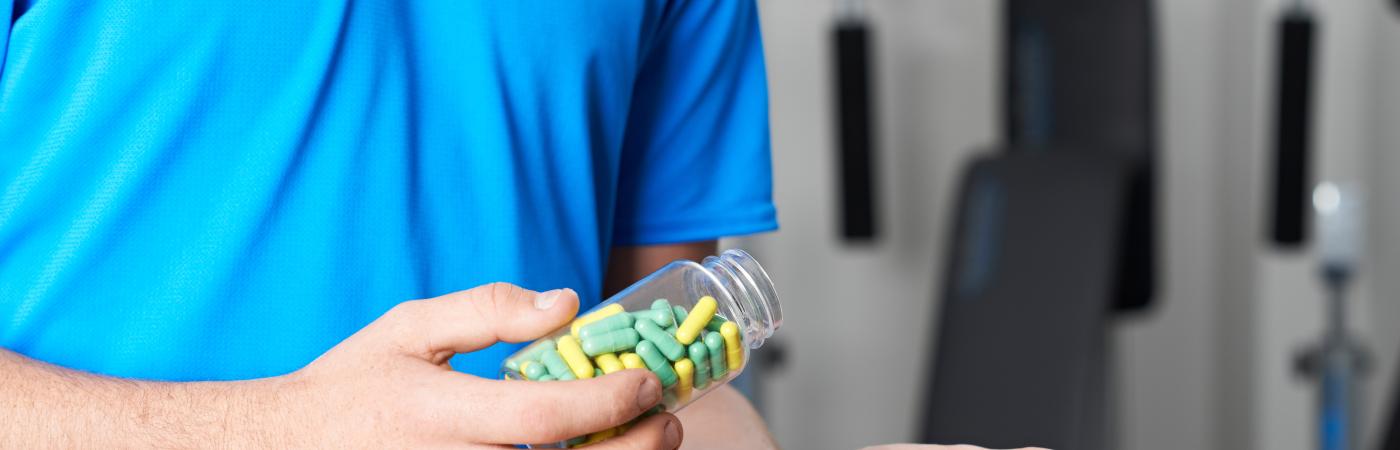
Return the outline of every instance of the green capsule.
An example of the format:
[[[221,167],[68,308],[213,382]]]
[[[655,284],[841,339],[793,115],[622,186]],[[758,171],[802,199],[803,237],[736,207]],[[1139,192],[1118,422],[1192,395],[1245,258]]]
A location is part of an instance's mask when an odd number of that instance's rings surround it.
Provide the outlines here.
[[[688,316],[688,311],[682,306],[677,305],[673,307],[673,311],[675,316],[676,323],[679,324],[684,322]]]
[[[604,375],[603,371],[599,368],[595,368],[594,375],[596,377],[600,377]]]
[[[556,379],[554,376],[546,374],[536,379],[533,379],[534,381],[538,381],[542,382],[547,381],[555,381]]]
[[[597,356],[605,353],[620,352],[630,349],[635,346],[641,339],[637,331],[631,328],[615,330],[605,334],[593,336],[582,339],[581,346],[585,354],[591,357]],[[648,321],[642,321],[648,323]]]
[[[548,373],[558,379],[567,374],[572,374],[572,371],[559,353],[555,349],[551,348],[542,353],[541,361],[547,369]]]
[[[576,379],[576,376],[570,371],[568,372],[567,372],[563,375],[557,377],[556,379],[561,381],[574,380]]]
[[[641,321],[636,323],[635,328],[642,338],[649,342],[653,343],[658,350],[670,361],[676,361],[685,357],[686,350],[684,346],[677,341],[672,335],[663,330],[654,323],[650,321]]]
[[[602,318],[580,328],[578,335],[578,339],[585,339],[591,336],[602,335],[620,329],[627,329],[632,327],[635,321],[634,317],[629,314],[615,314]]]
[[[663,397],[660,405],[667,405],[674,406],[679,403],[676,396],[674,390],[667,390],[663,392]]]
[[[710,331],[715,332],[719,332],[720,328],[727,320],[722,317],[716,314],[707,324],[705,328]]]
[[[652,305],[651,309],[656,310],[665,311],[666,314],[671,315],[671,321],[673,325],[681,322],[674,316],[674,311],[670,303],[665,299],[657,299]]]
[[[716,382],[721,381],[728,371],[725,354],[725,346],[723,337],[718,333],[708,333],[704,336],[704,340],[710,354],[710,361],[712,377]]]
[[[673,326],[674,314],[667,309],[648,309],[650,310],[636,311],[629,313],[636,320],[645,320],[650,321],[663,328]]]
[[[554,349],[556,345],[552,339],[544,339],[533,344],[507,360],[506,366],[513,371],[519,371],[522,364],[527,361],[539,361],[542,354],[545,349]]]
[[[529,364],[524,364],[524,375],[531,380],[537,380],[549,374],[544,364],[537,362],[530,361]]]
[[[701,340],[697,340],[689,346],[689,359],[695,363],[695,369],[693,385],[695,389],[703,389],[707,386],[710,376],[710,361],[708,348]]]
[[[678,382],[678,376],[667,359],[656,347],[651,341],[643,341],[636,345],[636,354],[641,357],[649,369],[658,376],[663,388],[667,388]]]

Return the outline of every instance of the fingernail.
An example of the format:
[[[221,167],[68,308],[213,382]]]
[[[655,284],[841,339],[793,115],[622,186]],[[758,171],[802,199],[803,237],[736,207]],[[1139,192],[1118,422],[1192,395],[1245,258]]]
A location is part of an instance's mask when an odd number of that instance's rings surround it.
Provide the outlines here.
[[[540,310],[546,310],[555,305],[563,289],[556,289],[537,294],[537,295],[534,301],[534,306]]]
[[[646,377],[638,392],[637,403],[638,401],[638,409],[643,411],[649,409],[655,405],[660,401],[661,394],[658,382],[654,377]]]
[[[681,438],[679,429],[675,420],[669,420],[665,427],[663,435],[664,443],[663,448],[671,449],[675,449],[679,447]]]

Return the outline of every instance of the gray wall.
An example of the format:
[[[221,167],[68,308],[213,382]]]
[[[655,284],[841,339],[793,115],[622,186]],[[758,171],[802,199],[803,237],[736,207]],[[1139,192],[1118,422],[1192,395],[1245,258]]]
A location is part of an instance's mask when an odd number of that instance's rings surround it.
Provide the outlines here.
[[[983,0],[871,0],[868,5],[877,30],[881,194],[885,238],[875,246],[847,246],[837,241],[829,34],[835,3],[815,0],[760,0],[770,73],[776,186],[782,232],[740,241],[768,266],[783,295],[787,323],[779,335],[791,352],[786,370],[769,373],[764,401],[778,440],[788,448],[846,448],[912,439],[925,368],[953,189],[968,158],[995,143],[999,2]],[[1262,244],[1266,173],[1265,136],[1272,54],[1271,28],[1277,0],[1175,0],[1158,2],[1162,73],[1162,293],[1153,312],[1123,320],[1114,328],[1118,449],[1300,449],[1312,447],[1310,387],[1288,371],[1293,352],[1319,334],[1321,304],[1310,253],[1277,252]],[[1400,209],[1383,194],[1400,192],[1386,168],[1400,167],[1400,155],[1385,148],[1400,141],[1400,130],[1387,122],[1400,114],[1400,89],[1374,94],[1400,76],[1398,21],[1378,2],[1327,2],[1323,112],[1318,135],[1323,178],[1356,180],[1371,189],[1374,267],[1400,268]],[[1400,279],[1372,272],[1363,278],[1355,313],[1358,325],[1379,352],[1381,376],[1388,380],[1400,340],[1400,306],[1371,292],[1400,292]],[[1376,383],[1368,395],[1378,397],[1387,383]]]

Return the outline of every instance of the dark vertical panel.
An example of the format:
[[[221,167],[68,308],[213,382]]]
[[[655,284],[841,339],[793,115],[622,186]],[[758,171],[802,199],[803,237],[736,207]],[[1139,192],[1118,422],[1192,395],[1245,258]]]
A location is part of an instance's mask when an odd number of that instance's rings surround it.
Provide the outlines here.
[[[1275,243],[1286,246],[1297,246],[1305,241],[1308,233],[1306,225],[1309,214],[1309,147],[1311,135],[1311,111],[1315,26],[1311,16],[1302,10],[1291,10],[1283,17],[1278,29],[1276,100],[1274,174],[1272,238]]]
[[[842,21],[834,32],[838,128],[841,213],[841,233],[847,240],[871,240],[877,235],[874,161],[875,137],[873,127],[872,68],[869,50],[870,32],[862,21]]]

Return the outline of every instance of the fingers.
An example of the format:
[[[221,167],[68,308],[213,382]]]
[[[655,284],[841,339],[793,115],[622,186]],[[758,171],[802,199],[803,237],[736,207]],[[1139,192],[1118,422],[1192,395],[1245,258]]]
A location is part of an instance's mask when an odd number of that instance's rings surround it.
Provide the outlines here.
[[[484,348],[499,341],[520,342],[536,339],[566,324],[574,315],[578,307],[577,293],[569,289],[556,290],[540,293],[528,290],[506,283],[494,283],[430,299],[406,302],[398,306],[391,312],[400,323],[398,336],[400,347],[435,356],[447,353],[466,353]]]
[[[683,438],[683,430],[679,420],[671,414],[661,413],[646,418],[629,428],[625,433],[589,447],[600,450],[673,450],[679,448]]]
[[[474,423],[474,432],[481,441],[497,443],[535,443],[559,441],[624,424],[659,403],[662,395],[659,380],[647,370],[631,369],[587,380],[550,382],[482,381],[466,395],[470,397],[453,402],[462,406],[463,423]]]

